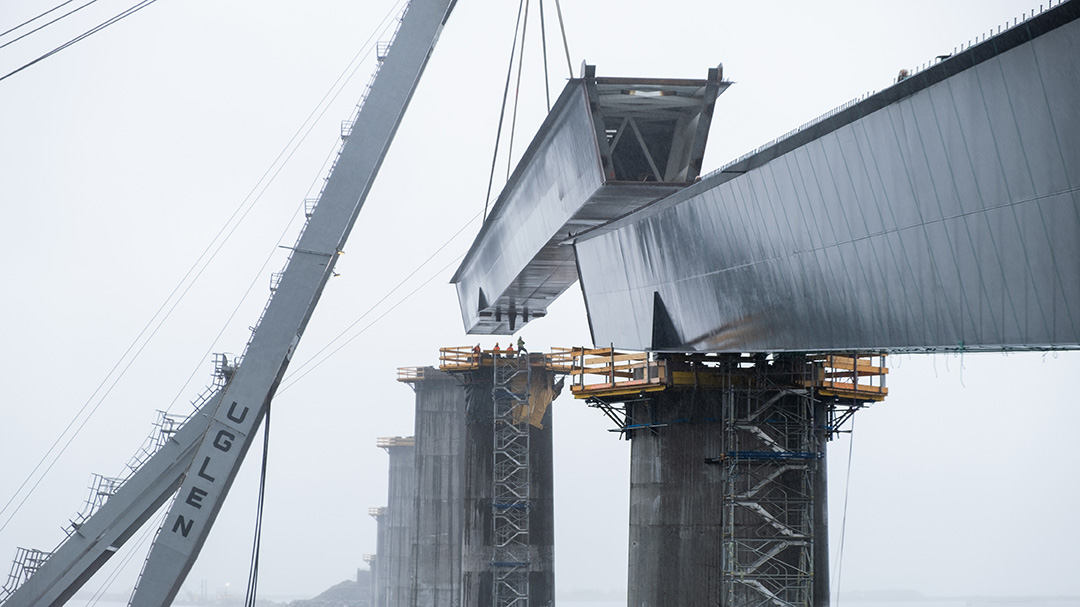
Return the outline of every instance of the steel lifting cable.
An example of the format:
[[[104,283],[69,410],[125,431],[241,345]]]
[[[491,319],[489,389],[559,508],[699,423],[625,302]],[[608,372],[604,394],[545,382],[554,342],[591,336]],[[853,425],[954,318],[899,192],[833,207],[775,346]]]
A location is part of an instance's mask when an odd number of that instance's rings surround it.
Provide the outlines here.
[[[573,71],[564,23],[561,9],[560,0],[555,0],[555,3],[560,26],[565,55],[567,62],[569,78],[573,78]]]
[[[516,131],[516,123],[517,113],[520,96],[520,85],[523,72],[525,45],[526,40],[529,10],[529,2],[527,0],[525,6],[525,12],[521,35],[521,47],[519,52],[518,69],[515,87],[515,95],[510,132],[510,138],[507,155],[507,180],[509,180],[512,165],[514,136]]]
[[[245,607],[255,607],[256,602],[262,523],[263,515],[270,432],[270,402],[267,400],[265,417],[263,421],[264,425],[264,438],[255,528],[252,553],[245,602]]]
[[[547,57],[546,30],[544,11],[543,7],[544,5],[543,0],[539,0],[540,26],[544,73],[545,91],[547,111],[550,113],[551,108],[550,93],[550,82]]]
[[[4,36],[17,30],[69,4],[75,0],[65,0],[65,1],[51,9],[45,11],[32,18],[25,21],[1,33],[0,32],[0,37]]]
[[[97,2],[97,0],[89,0],[88,2],[44,24],[1,45],[1,49],[55,23]],[[56,7],[55,7],[0,34],[0,36],[6,35],[60,8],[75,0],[69,0]]]
[[[8,78],[67,48],[97,32],[127,17],[157,1],[158,0],[142,0],[142,1],[74,38],[16,69],[0,77],[0,81]]]
[[[483,218],[486,221],[497,160],[499,146],[506,107],[510,82],[512,77],[513,69],[513,60],[516,48],[521,22],[521,18],[526,0],[520,0],[510,57],[497,129],[496,134],[495,146],[489,177],[489,182],[485,199]]]

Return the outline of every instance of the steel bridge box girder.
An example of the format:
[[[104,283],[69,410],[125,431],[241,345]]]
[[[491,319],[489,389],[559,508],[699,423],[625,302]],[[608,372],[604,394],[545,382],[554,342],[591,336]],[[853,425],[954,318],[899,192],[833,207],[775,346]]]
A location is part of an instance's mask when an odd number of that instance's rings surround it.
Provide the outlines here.
[[[630,349],[675,352],[959,351],[1076,348],[1080,343],[1080,169],[1080,3],[1066,1],[1016,26],[950,57],[889,88],[842,107],[733,162],[667,198],[573,239],[594,342]]]
[[[716,97],[729,86],[717,67],[704,79],[597,78],[589,65],[583,78],[571,78],[499,196],[471,248],[451,282],[456,285],[463,322],[468,334],[511,334],[531,320],[546,315],[547,306],[578,280],[574,248],[565,244],[566,239],[671,194],[691,184],[698,177]]]

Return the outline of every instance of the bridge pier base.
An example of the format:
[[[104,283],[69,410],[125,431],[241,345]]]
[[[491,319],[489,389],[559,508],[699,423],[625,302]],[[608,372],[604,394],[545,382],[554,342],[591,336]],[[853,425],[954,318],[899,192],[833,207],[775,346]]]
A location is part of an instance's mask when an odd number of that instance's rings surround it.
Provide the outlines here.
[[[828,606],[829,602],[825,445],[828,435],[828,406],[813,397],[803,375],[809,367],[801,357],[780,357],[770,360],[733,357],[728,362],[708,368],[708,379],[696,388],[662,391],[626,403],[626,428],[632,443],[631,465],[628,604],[635,607],[673,605],[723,605],[727,607],[766,605]]]

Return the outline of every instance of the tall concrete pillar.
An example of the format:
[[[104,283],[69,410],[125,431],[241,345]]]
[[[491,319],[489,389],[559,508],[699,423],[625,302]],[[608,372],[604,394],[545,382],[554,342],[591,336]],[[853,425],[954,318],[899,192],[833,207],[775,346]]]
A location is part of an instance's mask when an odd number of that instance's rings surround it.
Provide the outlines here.
[[[388,503],[385,513],[385,553],[377,555],[379,575],[385,582],[385,607],[410,607],[414,575],[414,558],[412,553],[415,542],[416,477],[415,442],[413,437],[379,438],[377,444],[389,453]]]
[[[380,559],[386,558],[388,551],[386,540],[386,507],[369,508],[369,512],[376,521],[376,553],[369,563],[372,571],[372,580],[370,592],[371,596],[371,603],[373,607],[387,607],[387,590],[388,586],[387,567],[380,567]]]
[[[464,501],[465,509],[463,538],[462,585],[463,606],[471,607],[491,607],[493,603],[493,559],[494,549],[493,526],[493,418],[492,377],[490,368],[482,368],[468,375],[465,385],[467,404],[465,443]],[[552,458],[552,417],[550,404],[556,395],[552,388],[555,378],[553,373],[540,366],[532,369],[533,386],[531,404],[534,410],[544,411],[529,428],[530,481],[529,486],[529,607],[546,607],[554,604],[554,512]]]
[[[425,367],[411,384],[416,393],[415,435],[416,439],[416,478],[415,541],[413,549],[415,581],[412,607],[457,607],[461,606],[463,490],[466,398],[458,379],[431,367]]]
[[[815,400],[794,373],[802,367],[785,359],[748,366],[744,359],[736,359],[723,373],[709,367],[709,380],[659,392],[627,403],[627,425],[632,443],[631,465],[628,605],[635,607],[661,607],[671,605],[722,605],[730,607],[765,604],[812,604],[819,607],[829,604],[824,457],[827,409]],[[692,374],[698,372],[690,367],[680,370]],[[667,370],[679,371],[674,363]]]

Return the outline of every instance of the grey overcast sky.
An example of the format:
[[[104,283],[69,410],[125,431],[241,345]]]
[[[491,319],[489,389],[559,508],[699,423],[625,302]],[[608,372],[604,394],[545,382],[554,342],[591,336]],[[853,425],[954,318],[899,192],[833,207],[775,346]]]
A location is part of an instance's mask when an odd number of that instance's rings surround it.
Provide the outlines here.
[[[49,549],[62,539],[60,528],[85,500],[91,472],[117,476],[147,434],[159,408],[183,413],[211,376],[210,352],[240,352],[267,298],[270,277],[285,261],[277,247],[295,240],[304,198],[315,195],[329,157],[375,63],[364,44],[396,5],[392,0],[286,2],[280,0],[165,0],[0,83],[0,280],[4,346],[0,351],[0,508],[0,560],[14,556],[16,545]],[[476,232],[483,203],[517,3],[500,0],[459,0],[338,267],[293,362],[293,374],[275,401],[260,586],[263,596],[310,596],[352,575],[374,549],[375,524],[366,511],[386,500],[386,454],[375,447],[375,437],[412,434],[412,391],[395,381],[397,366],[437,364],[438,347],[476,342],[464,335],[449,277]],[[1073,381],[1080,372],[1080,354],[901,355],[890,360],[890,399],[856,416],[850,483],[846,483],[849,439],[835,440],[830,449],[832,553],[837,554],[846,517],[841,586],[844,590],[913,589],[929,594],[1080,594],[1077,430],[1080,418]],[[717,102],[705,167],[708,171],[867,91],[887,87],[896,76],[1039,6],[1016,0],[829,1],[564,0],[563,7],[573,70],[586,60],[602,75],[700,77],[721,61],[733,85]],[[558,587],[622,591],[626,583],[628,449],[598,413],[564,396],[554,405]],[[242,593],[249,559],[258,465],[252,456],[237,482],[187,586]],[[102,0],[71,18],[0,50],[1,76],[130,5]],[[589,343],[581,294],[575,287],[522,333],[532,350]],[[514,154],[523,150],[544,115],[539,36],[534,28],[528,39]],[[193,286],[186,273],[251,193],[261,194]],[[97,589],[123,560],[113,591],[128,591],[147,546],[124,549],[87,588]],[[350,64],[357,69],[296,150],[286,145]],[[0,9],[0,31],[50,8],[51,3],[7,0]],[[569,71],[547,6],[552,96],[557,95]],[[341,334],[352,340],[322,364],[302,366]],[[33,471],[57,438],[67,448],[43,476]],[[136,338],[163,304],[171,313],[149,340]],[[447,247],[385,300],[391,289],[449,240]],[[292,156],[279,170],[275,160],[284,148]],[[259,180],[269,169],[275,178],[265,189]]]

